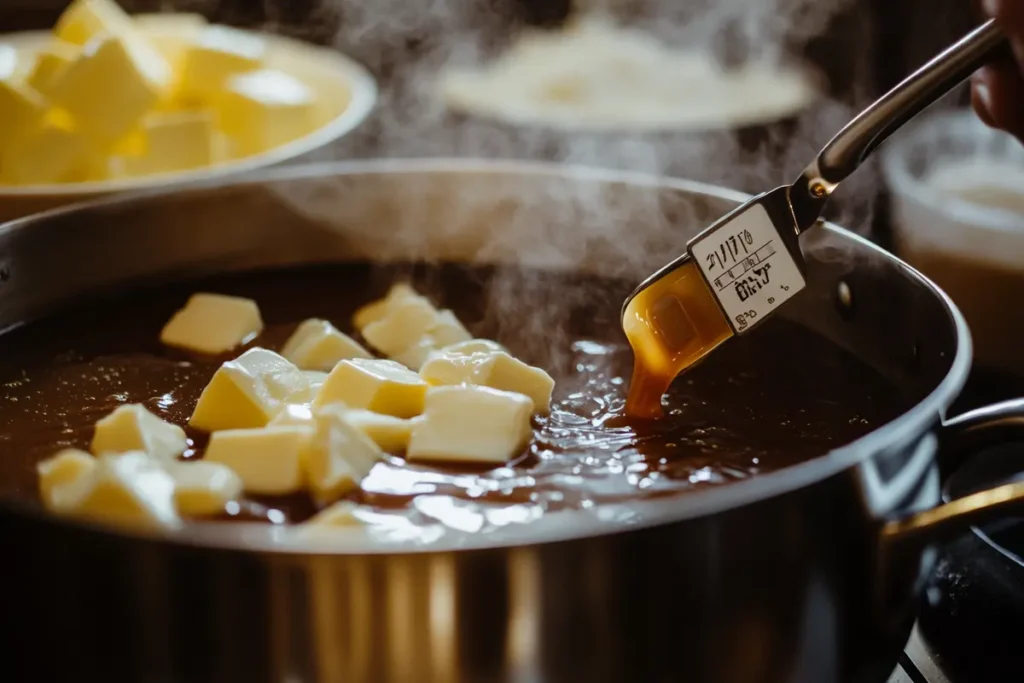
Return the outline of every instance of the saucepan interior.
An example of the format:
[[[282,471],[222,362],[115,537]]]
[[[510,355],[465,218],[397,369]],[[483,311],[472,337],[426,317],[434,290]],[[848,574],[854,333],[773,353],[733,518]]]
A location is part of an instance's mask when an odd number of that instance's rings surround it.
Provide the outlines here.
[[[732,191],[683,181],[541,164],[435,160],[345,163],[275,171],[243,180],[101,201],[11,223],[0,229],[0,327],[9,328],[99,295],[217,273],[352,261],[452,263],[535,269],[635,282],[682,251],[688,237],[744,199]],[[610,532],[706,515],[769,498],[828,478],[877,452],[900,449],[935,424],[962,384],[969,363],[970,341],[961,316],[942,293],[913,270],[850,232],[828,225],[805,235],[809,287],[783,315],[853,354],[882,377],[904,398],[909,410],[862,437],[807,462],[717,488],[556,515],[543,523],[521,525],[500,534],[453,536],[409,551],[535,543]],[[349,539],[336,547],[319,538],[315,546],[270,527],[199,524],[169,536],[175,542],[291,552],[394,552],[391,548]],[[558,330],[539,331],[532,339],[538,348],[558,346]],[[43,514],[22,502],[6,500],[0,504],[15,516]],[[595,289],[592,296],[617,312],[621,295]],[[561,291],[545,292],[543,299],[556,309]],[[795,344],[793,355],[806,351]]]

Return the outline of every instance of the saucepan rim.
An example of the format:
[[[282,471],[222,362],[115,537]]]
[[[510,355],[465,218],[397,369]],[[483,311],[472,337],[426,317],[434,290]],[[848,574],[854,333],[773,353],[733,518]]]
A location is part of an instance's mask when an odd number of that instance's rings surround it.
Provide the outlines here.
[[[724,486],[689,492],[685,496],[630,502],[628,509],[640,513],[639,521],[610,521],[598,514],[559,513],[569,524],[526,524],[521,534],[475,534],[422,545],[398,546],[346,540],[334,544],[321,539],[300,539],[280,528],[261,526],[259,533],[248,533],[247,525],[199,523],[159,535],[111,529],[55,517],[43,510],[14,500],[0,500],[0,514],[35,517],[38,521],[63,526],[76,526],[89,533],[222,551],[249,551],[273,556],[398,555],[510,548],[571,541],[671,524],[710,515],[782,495],[831,477],[873,455],[922,435],[937,425],[964,384],[971,365],[971,338],[965,319],[949,297],[921,273],[868,240],[829,222],[822,228],[894,262],[911,279],[926,287],[944,306],[955,332],[956,349],[945,377],[921,401],[895,419],[856,440],[803,463]],[[459,158],[385,159],[328,162],[267,170],[238,177],[216,179],[96,199],[50,210],[0,225],[0,235],[33,227],[57,217],[98,209],[155,201],[160,197],[227,187],[239,187],[317,178],[380,174],[472,174],[501,173],[513,176],[544,175],[602,183],[652,187],[740,203],[749,197],[738,191],[699,182],[635,172],[545,162]]]

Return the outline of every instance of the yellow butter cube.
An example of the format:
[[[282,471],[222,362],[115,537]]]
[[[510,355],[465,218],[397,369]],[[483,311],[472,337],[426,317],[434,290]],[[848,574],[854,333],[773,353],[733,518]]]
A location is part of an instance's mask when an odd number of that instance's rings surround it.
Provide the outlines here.
[[[329,374],[327,380],[313,402],[314,409],[340,402],[351,408],[362,409],[402,418],[414,417],[422,412],[424,398],[428,385],[419,375],[396,362],[376,359],[353,359],[340,362]]]
[[[550,412],[550,403],[555,381],[542,369],[526,364],[503,351],[495,351],[466,354],[441,351],[426,361],[419,373],[430,385],[441,385],[474,384],[527,395],[533,402],[536,412],[543,414]]]
[[[380,448],[361,430],[350,421],[343,406],[329,406],[315,412],[316,431],[306,456],[306,476],[310,489],[316,500],[322,504],[330,503],[357,488],[379,460],[382,454]]]
[[[400,302],[412,298],[421,298],[408,283],[396,283],[390,289],[387,295],[383,298],[365,305],[357,310],[353,317],[353,323],[356,329],[361,331],[368,325],[382,319]]]
[[[140,404],[126,404],[119,407],[96,423],[91,449],[94,454],[144,451],[158,461],[167,463],[174,462],[177,458],[189,446],[184,430],[153,415]]]
[[[178,84],[178,92],[181,97],[205,101],[210,101],[220,96],[224,90],[229,79],[237,75],[260,69],[263,64],[265,45],[261,38],[238,30],[222,26],[208,26],[201,30],[184,58]]]
[[[438,312],[430,302],[420,296],[402,300],[393,304],[384,317],[370,323],[360,332],[369,344],[383,354],[392,357],[400,354],[418,343],[435,324],[437,320]]]
[[[21,131],[14,139],[10,140],[0,159],[0,175],[5,183],[24,185],[55,183],[71,178],[91,156],[92,150],[86,139],[64,116],[48,115],[41,121]]]
[[[288,404],[268,423],[267,427],[280,426],[301,426],[313,428],[316,424],[311,407],[306,404]]]
[[[507,352],[506,348],[492,340],[480,339],[470,339],[470,340],[459,342],[445,346],[439,351],[452,355],[467,355],[477,353],[500,352]]]
[[[225,362],[216,372],[200,396],[190,420],[190,426],[210,432],[231,429],[263,428],[287,404],[309,402],[312,398],[309,379],[294,365],[276,353],[262,348],[253,348],[231,361]]]
[[[124,156],[125,169],[128,174],[134,176],[182,171],[211,166],[218,161],[213,117],[210,112],[200,110],[149,114],[143,120],[141,125],[145,148],[140,155]]]
[[[46,110],[46,104],[42,96],[30,86],[19,82],[12,78],[0,78],[0,128],[0,152],[10,148],[29,129],[38,124]]]
[[[134,528],[151,529],[173,529],[182,525],[174,502],[175,480],[159,463],[143,451],[120,454],[106,454],[98,457],[92,472],[76,481],[55,491],[49,508],[56,513],[87,520]]]
[[[163,97],[171,83],[171,71],[165,59],[151,46],[142,40],[126,35],[101,34],[87,44],[78,59],[67,67],[51,93],[52,104],[69,113],[82,133],[91,138],[100,149],[110,147],[136,127],[146,112]]]
[[[290,142],[306,135],[316,127],[315,113],[316,99],[314,91],[296,78],[283,72],[272,70],[260,70],[236,76],[228,80],[224,89],[217,97],[221,128],[231,135],[242,155],[255,154]]]
[[[50,97],[54,91],[55,85],[63,75],[69,65],[78,58],[79,50],[75,45],[56,40],[50,43],[36,54],[35,62],[26,79],[27,84],[45,97]]]
[[[19,67],[21,60],[18,50],[14,46],[4,43],[0,43],[0,81],[11,80],[15,80],[18,76],[20,70]]]
[[[382,451],[397,454],[405,451],[408,445],[413,427],[417,418],[405,419],[373,412],[366,410],[346,410],[347,419],[373,440]]]
[[[357,342],[339,331],[329,321],[317,319],[308,319],[299,325],[283,346],[281,354],[302,369],[329,372],[341,360],[356,358],[372,358],[371,354]]]
[[[410,461],[447,461],[503,464],[522,452],[532,436],[531,417],[534,405],[527,396],[480,386],[461,385],[431,388],[427,395],[423,418],[414,425],[405,457]]]
[[[41,498],[48,507],[52,507],[55,492],[61,488],[70,485],[91,474],[96,465],[96,460],[89,453],[76,449],[65,449],[52,457],[38,464],[39,485]]]
[[[167,468],[175,481],[175,503],[179,514],[197,517],[217,515],[224,511],[226,504],[241,497],[243,490],[242,480],[232,469],[221,463],[202,460],[193,462],[178,462]]]
[[[435,351],[453,344],[462,343],[472,340],[472,336],[450,310],[443,310],[438,313],[432,325],[416,342],[400,352],[393,355],[393,359],[414,370],[419,370],[423,364]]]
[[[297,492],[303,487],[303,465],[315,428],[299,426],[269,426],[261,429],[235,429],[216,432],[212,436],[204,457],[206,461],[224,464],[239,476],[246,491],[253,494],[272,495],[283,495]]]
[[[198,293],[191,296],[184,307],[175,313],[161,331],[160,340],[167,345],[208,354],[220,354],[231,350],[255,338],[264,329],[257,302],[245,298],[206,293]]]
[[[113,34],[130,31],[132,27],[130,16],[113,0],[74,0],[60,16],[53,30],[57,38],[75,45],[84,45],[97,35],[102,33]]]

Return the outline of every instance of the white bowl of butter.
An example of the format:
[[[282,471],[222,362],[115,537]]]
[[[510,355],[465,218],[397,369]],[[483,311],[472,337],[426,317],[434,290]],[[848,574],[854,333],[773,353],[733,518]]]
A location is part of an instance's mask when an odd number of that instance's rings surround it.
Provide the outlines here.
[[[75,0],[51,32],[25,32],[0,36],[0,119],[6,123],[0,137],[0,221],[93,196],[240,173],[301,158],[349,133],[369,116],[377,97],[375,80],[361,65],[333,50],[282,37],[211,25],[195,14],[156,14],[128,16],[111,0]]]
[[[1024,357],[1019,350],[1019,327],[1013,307],[1024,297],[1024,146],[1009,135],[986,127],[968,110],[955,110],[929,116],[905,131],[885,149],[883,167],[892,197],[894,240],[897,253],[944,289],[964,312],[974,336],[976,363],[980,366],[1024,375]]]

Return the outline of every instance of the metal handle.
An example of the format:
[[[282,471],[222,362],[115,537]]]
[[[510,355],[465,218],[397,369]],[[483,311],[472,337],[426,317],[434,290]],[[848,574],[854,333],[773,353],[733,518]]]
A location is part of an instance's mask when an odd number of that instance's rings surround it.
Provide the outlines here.
[[[926,540],[930,542],[945,540],[958,534],[970,527],[1000,518],[1009,510],[1016,509],[1024,510],[1024,482],[1014,482],[965,496],[932,509],[889,522],[883,527],[883,537],[888,540],[903,541]],[[962,454],[969,454],[987,446],[1014,440],[1024,441],[1024,399],[1014,399],[971,411],[944,422],[940,432],[940,439],[945,449]]]
[[[833,137],[792,186],[791,202],[799,230],[808,229],[820,215],[826,201],[838,184],[854,172],[873,151],[893,133],[992,59],[1006,44],[1005,35],[993,20],[989,20],[969,33],[928,62],[864,110]]]

